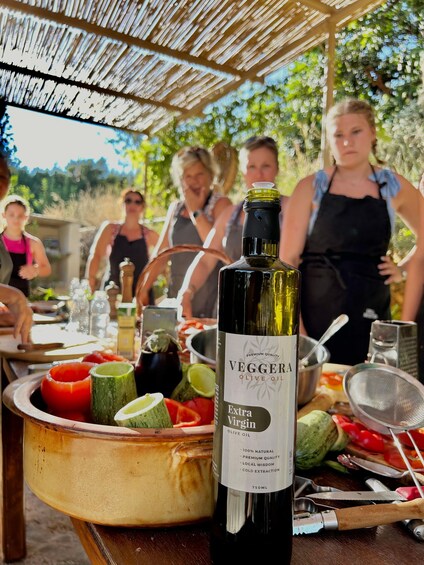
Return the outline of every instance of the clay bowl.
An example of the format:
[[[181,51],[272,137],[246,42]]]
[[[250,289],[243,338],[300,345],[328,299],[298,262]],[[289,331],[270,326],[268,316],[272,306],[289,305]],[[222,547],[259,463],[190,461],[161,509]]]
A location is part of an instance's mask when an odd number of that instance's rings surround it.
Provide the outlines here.
[[[297,398],[298,406],[302,406],[311,400],[315,394],[322,371],[323,365],[328,362],[330,358],[330,354],[326,346],[320,345],[310,360],[310,364],[304,368],[300,368],[298,372],[298,383]],[[195,333],[188,337],[186,343],[187,348],[190,352],[190,361],[193,363],[204,363],[209,365],[214,368],[216,364],[216,340],[217,332],[216,328],[210,328]],[[307,336],[299,335],[299,359],[303,358],[312,348],[318,341]]]
[[[40,391],[41,374],[18,379],[6,387],[3,397],[6,406],[24,419],[24,473],[27,484],[40,499],[52,507],[74,518],[105,525],[137,527],[172,526],[204,521],[212,515],[212,491],[211,461],[213,425],[179,429],[134,429],[79,422],[57,417],[47,413]]]

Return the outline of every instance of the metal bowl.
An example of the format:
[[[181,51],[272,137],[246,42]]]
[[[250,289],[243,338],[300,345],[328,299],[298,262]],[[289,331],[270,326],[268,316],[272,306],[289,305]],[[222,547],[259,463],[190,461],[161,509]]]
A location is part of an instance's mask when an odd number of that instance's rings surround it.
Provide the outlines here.
[[[328,362],[330,358],[330,354],[326,346],[320,345],[309,361],[310,363],[307,367],[299,369],[298,376],[298,405],[300,406],[305,404],[311,400],[315,394],[319,381],[324,363]],[[190,352],[190,361],[193,363],[204,363],[214,368],[216,364],[216,328],[209,328],[211,329],[202,330],[188,337],[186,343],[187,348]],[[303,358],[314,346],[318,341],[308,336],[299,335],[299,359]]]

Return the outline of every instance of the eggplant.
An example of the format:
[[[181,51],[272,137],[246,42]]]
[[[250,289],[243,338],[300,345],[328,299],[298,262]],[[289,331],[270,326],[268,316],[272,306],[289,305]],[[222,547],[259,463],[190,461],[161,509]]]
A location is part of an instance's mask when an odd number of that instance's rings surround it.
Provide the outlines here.
[[[134,369],[138,397],[148,393],[152,393],[161,392],[165,397],[170,398],[171,394],[182,378],[182,367],[179,354],[182,348],[178,341],[171,335],[163,329],[158,329],[153,332],[145,341],[142,345],[139,356]]]

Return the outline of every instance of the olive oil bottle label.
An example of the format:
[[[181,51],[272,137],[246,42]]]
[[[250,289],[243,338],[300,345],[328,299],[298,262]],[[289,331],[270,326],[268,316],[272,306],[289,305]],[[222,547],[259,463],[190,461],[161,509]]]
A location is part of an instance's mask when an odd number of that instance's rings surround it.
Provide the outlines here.
[[[289,487],[293,481],[294,449],[297,375],[297,336],[256,336],[235,334],[219,331],[218,336],[218,351],[215,407],[215,431],[213,461],[213,472],[218,482],[232,489],[246,492],[259,493],[273,492]],[[286,427],[281,427],[281,413],[285,414]]]

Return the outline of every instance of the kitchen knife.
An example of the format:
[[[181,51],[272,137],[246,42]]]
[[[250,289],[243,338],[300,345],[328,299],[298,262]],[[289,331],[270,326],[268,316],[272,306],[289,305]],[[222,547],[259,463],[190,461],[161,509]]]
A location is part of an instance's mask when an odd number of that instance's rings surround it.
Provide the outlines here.
[[[374,502],[407,501],[406,497],[394,491],[379,492],[365,491],[341,491],[339,492],[331,492],[313,493],[305,495],[308,498],[325,500],[354,501]]]
[[[64,342],[39,343],[35,343],[25,342],[17,344],[17,349],[23,351],[45,351],[64,348]]]
[[[295,518],[293,522],[293,531],[294,535],[305,534],[312,534],[324,529],[333,530],[348,530],[371,527],[388,524],[399,521],[405,520],[424,519],[424,499],[420,498],[412,501],[395,504],[391,503],[388,504],[359,506],[349,508],[329,510],[313,514],[307,517]]]
[[[420,519],[406,519],[401,521],[402,523],[416,539],[420,541],[424,541],[424,520]],[[365,482],[372,490],[376,492],[381,492],[389,490],[382,482],[373,478],[369,478]]]
[[[413,486],[407,487],[398,487],[395,491],[391,491],[387,488],[383,489],[371,489],[376,492],[364,491],[348,491],[324,492],[305,494],[306,497],[329,500],[336,500],[359,501],[361,500],[378,502],[379,501],[402,501],[413,500],[420,497],[421,494],[417,487]]]

